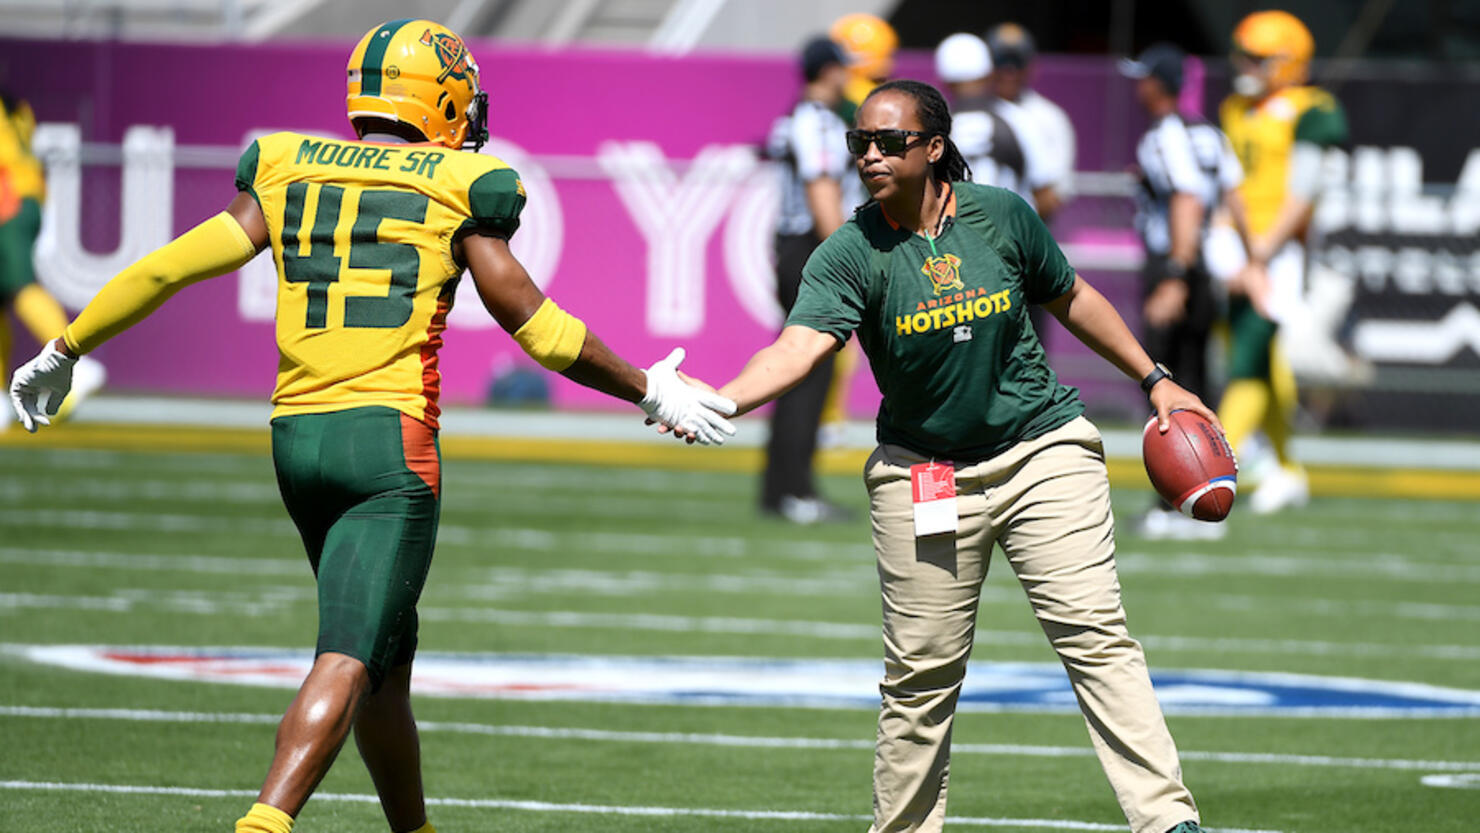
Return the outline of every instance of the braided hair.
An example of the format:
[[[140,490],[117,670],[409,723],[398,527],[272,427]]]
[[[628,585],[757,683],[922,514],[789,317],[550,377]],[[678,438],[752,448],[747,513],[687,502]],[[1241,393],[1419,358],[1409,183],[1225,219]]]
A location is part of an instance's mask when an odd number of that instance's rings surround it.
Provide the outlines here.
[[[931,85],[914,80],[895,80],[882,84],[869,93],[867,99],[884,92],[897,92],[910,97],[915,103],[917,117],[926,133],[931,136],[938,135],[944,139],[945,149],[940,159],[932,163],[932,173],[937,182],[968,181],[972,178],[969,164],[951,139],[952,119],[949,107],[941,93]]]

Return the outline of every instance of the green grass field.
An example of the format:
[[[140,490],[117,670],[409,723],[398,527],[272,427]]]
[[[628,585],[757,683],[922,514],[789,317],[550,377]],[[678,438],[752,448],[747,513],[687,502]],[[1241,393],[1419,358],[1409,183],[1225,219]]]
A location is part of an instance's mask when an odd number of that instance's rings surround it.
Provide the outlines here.
[[[293,694],[289,689],[172,681],[66,670],[25,660],[17,646],[52,644],[309,647],[314,639],[313,584],[264,455],[93,451],[7,446],[0,458],[0,831],[225,831],[250,803],[270,757],[274,721]],[[803,529],[757,517],[753,475],[452,460],[446,466],[443,536],[422,605],[422,651],[862,659],[880,657],[877,592],[866,523]],[[1185,544],[1143,542],[1128,531],[1148,494],[1117,490],[1121,575],[1132,628],[1155,667],[1288,672],[1480,688],[1480,503],[1324,498],[1302,512],[1265,520],[1236,514],[1224,542]],[[431,819],[444,831],[864,831],[869,810],[873,710],[601,703],[419,697]],[[1472,831],[1480,816],[1480,718],[1174,717],[1168,718],[1184,756],[1185,775],[1211,827],[1310,833]],[[956,829],[1121,830],[1124,823],[1076,714],[967,713],[957,721],[950,807]],[[1053,661],[1017,585],[999,558],[984,591],[975,661]],[[384,830],[367,774],[348,749],[298,822],[301,831]],[[827,478],[826,492],[862,513],[865,495],[858,478]],[[1469,788],[1425,786],[1423,777],[1443,773]]]

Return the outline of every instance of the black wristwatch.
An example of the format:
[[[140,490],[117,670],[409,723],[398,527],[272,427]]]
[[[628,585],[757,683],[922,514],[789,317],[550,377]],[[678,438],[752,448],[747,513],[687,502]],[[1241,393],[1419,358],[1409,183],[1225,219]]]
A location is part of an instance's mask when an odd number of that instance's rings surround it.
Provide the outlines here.
[[[1140,386],[1143,391],[1149,395],[1153,387],[1159,382],[1164,379],[1173,379],[1173,375],[1169,369],[1164,365],[1158,362],[1155,365],[1152,371],[1145,376],[1140,382]]]

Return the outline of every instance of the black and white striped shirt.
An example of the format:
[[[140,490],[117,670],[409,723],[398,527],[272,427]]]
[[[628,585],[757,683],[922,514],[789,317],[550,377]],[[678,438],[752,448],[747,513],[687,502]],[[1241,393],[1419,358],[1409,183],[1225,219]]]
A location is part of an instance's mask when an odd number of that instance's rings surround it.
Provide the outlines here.
[[[777,233],[789,235],[805,234],[813,229],[815,222],[808,205],[805,188],[808,183],[823,177],[838,180],[844,195],[843,217],[847,217],[861,200],[858,194],[863,189],[854,171],[853,158],[846,148],[846,125],[838,115],[819,102],[803,100],[788,114],[775,121],[767,141],[766,156],[784,163],[782,202],[777,224]]]
[[[1042,144],[1026,122],[1026,117],[1012,102],[991,98],[961,100],[954,109],[951,138],[971,168],[973,181],[1014,191],[1031,205],[1035,204],[1034,191],[1051,184],[1049,172],[1041,151]]]
[[[1171,250],[1169,207],[1172,195],[1179,192],[1193,194],[1206,207],[1205,221],[1226,191],[1239,185],[1243,179],[1243,172],[1228,140],[1216,127],[1205,121],[1173,112],[1159,120],[1141,137],[1137,147],[1137,159],[1141,172],[1141,187],[1138,192],[1135,224],[1150,255],[1165,255]]]

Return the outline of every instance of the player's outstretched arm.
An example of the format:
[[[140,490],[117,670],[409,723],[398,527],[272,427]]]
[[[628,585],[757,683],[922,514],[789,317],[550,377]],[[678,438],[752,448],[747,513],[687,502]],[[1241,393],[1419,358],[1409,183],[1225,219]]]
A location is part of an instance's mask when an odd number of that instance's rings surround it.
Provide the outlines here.
[[[46,344],[38,355],[15,372],[10,389],[11,402],[24,428],[33,433],[39,425],[49,425],[71,388],[72,369],[79,357],[145,318],[183,286],[239,269],[269,243],[266,225],[256,201],[248,195],[239,192],[227,210],[202,223],[170,243],[145,256],[109,281],[56,341]]]
[[[1074,283],[1068,292],[1044,305],[1073,335],[1133,379],[1142,380],[1152,372],[1155,365],[1110,302],[1081,277],[1076,275]],[[1168,379],[1163,379],[1151,388],[1149,395],[1158,415],[1159,430],[1165,432],[1168,427],[1168,416],[1172,410],[1190,410],[1206,418],[1221,429],[1216,414],[1197,397]]]
[[[737,376],[719,390],[720,394],[734,401],[742,415],[780,396],[801,382],[825,357],[839,348],[839,342],[834,336],[800,325],[792,325],[784,328],[777,340],[754,354]]]
[[[734,413],[734,403],[708,390],[683,382],[676,369],[684,354],[680,348],[645,371],[635,367],[609,349],[583,322],[562,310],[539,290],[510,250],[507,239],[500,235],[473,233],[460,240],[460,254],[467,265],[484,306],[506,332],[510,333],[525,351],[540,364],[586,386],[639,405],[649,417],[686,438],[708,444],[721,444],[735,429],[723,418]]]

